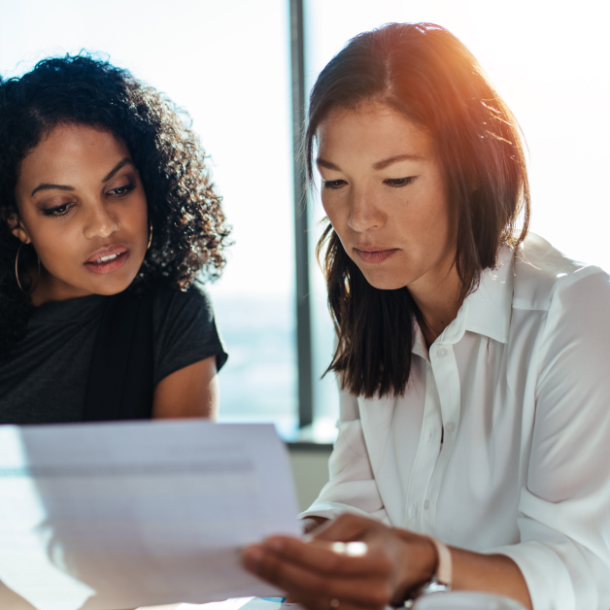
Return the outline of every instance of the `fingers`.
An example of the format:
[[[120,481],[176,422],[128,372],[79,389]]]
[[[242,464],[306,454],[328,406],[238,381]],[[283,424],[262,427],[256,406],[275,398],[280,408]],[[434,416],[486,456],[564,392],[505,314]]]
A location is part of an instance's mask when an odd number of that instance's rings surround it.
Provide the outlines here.
[[[298,539],[285,536],[276,536],[266,539],[262,544],[262,548],[270,551],[284,561],[290,562],[309,570],[327,575],[332,574],[338,576],[354,576],[388,574],[391,568],[385,554],[378,549],[369,549],[366,543],[359,541],[345,543],[341,542],[330,542],[313,539],[309,542],[305,542]]]
[[[327,519],[322,517],[312,516],[313,517],[308,517],[302,520],[303,534],[309,534],[318,529],[322,525],[328,521]]]
[[[346,541],[363,540],[369,532],[385,527],[378,522],[368,518],[348,513],[344,513],[335,519],[319,527],[313,534],[313,538],[317,540],[338,541]]]
[[[340,610],[382,610],[394,596],[397,583],[395,571],[401,569],[400,556],[404,542],[391,529],[376,521],[355,515],[345,514],[320,527],[306,541],[286,536],[272,536],[259,545],[254,545],[245,550],[243,557],[243,567],[286,592],[289,596],[310,610],[333,610],[336,599],[340,602]]]
[[[371,574],[371,570],[358,576],[342,576],[335,571],[313,570],[309,567],[287,560],[285,556],[277,554],[273,549],[262,545],[254,545],[244,550],[243,561],[245,567],[266,581],[287,592],[289,596],[312,610],[330,610],[330,599],[340,599],[341,610],[347,610],[347,605],[357,608],[383,608],[391,596],[387,583],[387,578],[380,574]],[[324,550],[329,554],[335,554],[327,549],[316,549]]]

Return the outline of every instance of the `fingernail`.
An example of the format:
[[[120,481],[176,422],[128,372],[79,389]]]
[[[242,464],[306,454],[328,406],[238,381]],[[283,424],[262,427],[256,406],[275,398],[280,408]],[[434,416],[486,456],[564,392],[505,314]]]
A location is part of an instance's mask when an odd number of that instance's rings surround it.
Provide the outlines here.
[[[276,538],[269,538],[264,541],[264,546],[276,552],[281,552],[284,547],[284,543],[282,539]]]
[[[253,546],[248,548],[244,551],[243,558],[243,562],[246,568],[252,571],[258,571],[262,563],[263,557],[263,553],[261,549],[257,546]]]

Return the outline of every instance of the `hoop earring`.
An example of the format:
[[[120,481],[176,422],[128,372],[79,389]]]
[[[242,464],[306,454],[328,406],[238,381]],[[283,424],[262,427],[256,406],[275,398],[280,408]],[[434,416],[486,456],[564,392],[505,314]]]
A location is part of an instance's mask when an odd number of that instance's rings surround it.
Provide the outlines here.
[[[152,242],[153,236],[153,226],[151,221],[149,221],[149,237],[147,247],[147,251],[149,250]]]
[[[37,278],[32,288],[27,293],[23,288],[20,281],[19,276],[18,264],[20,252],[24,242],[21,242],[18,248],[15,260],[15,271],[16,281],[19,288],[26,296],[30,296],[33,293],[37,286],[40,278],[41,272],[40,263],[40,259],[37,254],[38,271]]]

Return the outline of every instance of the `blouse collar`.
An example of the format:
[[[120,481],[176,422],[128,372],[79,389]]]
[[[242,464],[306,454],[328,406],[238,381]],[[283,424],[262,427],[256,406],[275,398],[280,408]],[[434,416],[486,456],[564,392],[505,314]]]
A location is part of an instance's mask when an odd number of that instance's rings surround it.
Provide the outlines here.
[[[513,269],[513,251],[509,248],[503,245],[498,254],[498,264],[496,268],[484,270],[481,274],[478,288],[465,299],[456,317],[445,329],[435,341],[434,345],[452,345],[458,343],[467,331],[483,335],[502,343],[508,343],[512,309],[514,276]],[[413,345],[413,352],[428,360],[428,351],[425,346],[425,341],[419,326],[416,322],[414,326],[415,335]]]
[[[513,252],[508,246],[502,246],[498,254],[498,266],[493,269],[487,269],[482,272],[478,289],[467,297],[465,301],[468,310],[465,322],[465,330],[487,336],[501,343],[508,343],[512,309],[514,276],[513,265]]]

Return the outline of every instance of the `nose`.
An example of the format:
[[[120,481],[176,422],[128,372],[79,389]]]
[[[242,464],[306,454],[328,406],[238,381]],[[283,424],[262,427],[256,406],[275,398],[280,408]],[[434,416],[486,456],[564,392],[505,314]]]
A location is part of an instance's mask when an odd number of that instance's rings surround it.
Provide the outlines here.
[[[100,201],[91,205],[84,229],[84,234],[87,239],[91,239],[98,237],[104,239],[121,229],[120,223],[116,217],[111,211],[107,205]]]
[[[357,232],[362,233],[370,230],[382,228],[386,222],[386,216],[379,205],[378,198],[378,194],[372,186],[366,187],[354,188],[350,196],[350,208],[348,224],[351,229]]]

